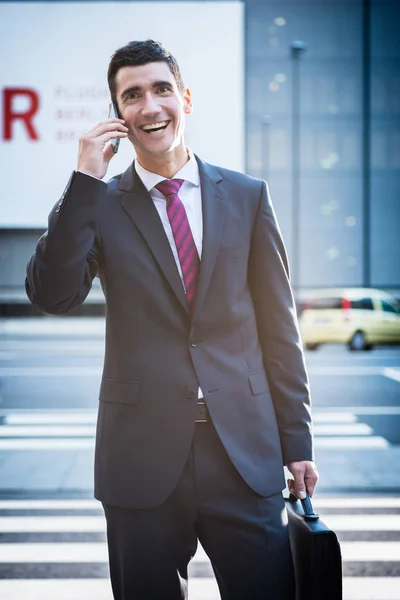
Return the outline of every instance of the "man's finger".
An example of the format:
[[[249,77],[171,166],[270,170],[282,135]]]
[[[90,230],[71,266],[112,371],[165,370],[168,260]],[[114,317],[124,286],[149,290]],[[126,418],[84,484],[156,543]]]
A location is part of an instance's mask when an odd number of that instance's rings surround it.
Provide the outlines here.
[[[306,474],[305,475],[305,483],[307,491],[310,497],[312,497],[318,480],[319,475],[315,466],[316,465],[312,465],[312,468],[307,470]]]
[[[295,495],[294,482],[294,480],[292,479],[288,479],[287,482],[287,486],[290,494]]]
[[[301,487],[298,482],[292,479],[288,479],[287,481],[289,493],[293,495],[300,499],[304,499],[306,497],[305,486]]]
[[[305,463],[295,463],[291,465],[291,472],[294,478],[292,485],[293,491],[292,493],[299,499],[304,499],[306,496],[306,491],[305,474],[306,470]]]
[[[94,138],[99,137],[103,134],[107,132],[115,131],[115,130],[123,132],[128,132],[129,130],[121,120],[114,119],[106,122],[99,123],[85,134],[84,137],[90,138]]]

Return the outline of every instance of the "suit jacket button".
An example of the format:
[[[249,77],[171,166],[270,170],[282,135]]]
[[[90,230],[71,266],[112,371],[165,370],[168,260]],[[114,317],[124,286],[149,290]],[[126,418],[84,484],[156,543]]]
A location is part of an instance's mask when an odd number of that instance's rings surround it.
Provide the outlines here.
[[[192,399],[194,397],[195,393],[193,389],[188,389],[186,394],[186,398],[188,399]]]
[[[190,342],[190,346],[194,348],[197,347],[198,343],[198,342],[197,338],[193,337],[194,338],[191,338]]]
[[[60,205],[57,205],[56,210],[55,208],[55,212],[58,212],[56,213],[60,212],[61,208]]]

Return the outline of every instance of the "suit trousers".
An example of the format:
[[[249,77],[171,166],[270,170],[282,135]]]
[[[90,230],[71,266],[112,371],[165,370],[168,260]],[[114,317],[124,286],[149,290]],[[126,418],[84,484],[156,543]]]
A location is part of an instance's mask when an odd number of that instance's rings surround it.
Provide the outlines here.
[[[188,563],[195,554],[199,540],[210,559],[222,600],[294,600],[294,574],[288,534],[287,517],[282,494],[265,497],[259,496],[247,485],[233,465],[220,441],[212,422],[197,423],[191,449],[184,470],[174,491],[163,504],[152,508],[135,509],[104,505],[106,518],[111,582],[115,600],[179,600],[187,598]]]

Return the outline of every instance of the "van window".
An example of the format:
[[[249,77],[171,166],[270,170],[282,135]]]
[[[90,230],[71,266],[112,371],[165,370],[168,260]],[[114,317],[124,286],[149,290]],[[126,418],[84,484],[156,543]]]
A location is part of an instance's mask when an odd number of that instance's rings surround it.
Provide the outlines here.
[[[373,310],[373,303],[371,298],[363,298],[361,299],[353,300],[351,301],[351,305],[352,309],[371,310]]]
[[[310,301],[306,308],[315,309],[340,309],[342,306],[342,302],[340,297],[333,297],[331,298],[327,297],[325,298],[316,298]]]

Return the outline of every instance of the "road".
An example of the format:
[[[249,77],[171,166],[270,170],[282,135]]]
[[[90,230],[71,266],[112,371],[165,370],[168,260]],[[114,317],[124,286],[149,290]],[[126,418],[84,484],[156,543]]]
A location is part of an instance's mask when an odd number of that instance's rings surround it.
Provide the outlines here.
[[[2,320],[0,327],[0,598],[30,599],[39,598],[111,600],[108,576],[103,514],[100,505],[92,499],[93,443],[97,401],[104,348],[104,323],[102,319],[49,319]],[[330,346],[306,354],[313,398],[316,456],[320,480],[314,502],[324,521],[337,532],[342,546],[345,600],[400,600],[400,348],[381,348],[362,354],[349,353],[345,348]],[[190,600],[215,600],[219,598],[209,561],[200,548],[191,565]]]

